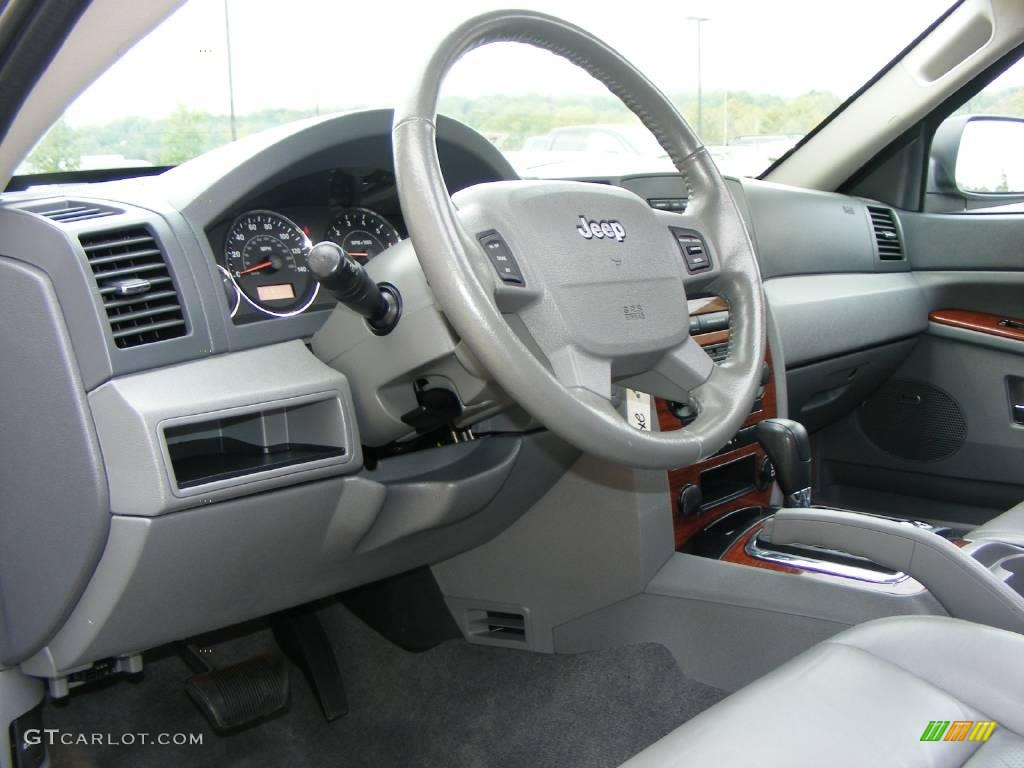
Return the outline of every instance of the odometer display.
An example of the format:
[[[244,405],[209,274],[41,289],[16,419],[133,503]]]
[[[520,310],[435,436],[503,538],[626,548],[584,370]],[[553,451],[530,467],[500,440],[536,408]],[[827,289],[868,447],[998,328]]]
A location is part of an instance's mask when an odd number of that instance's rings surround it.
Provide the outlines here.
[[[399,241],[399,234],[393,225],[379,213],[365,208],[350,208],[341,212],[325,231],[326,238],[337,244],[351,257],[363,264]]]
[[[272,301],[286,299],[294,299],[295,295],[293,286],[290,284],[282,284],[278,285],[274,285],[258,286],[257,291],[259,298],[263,301]]]
[[[310,306],[318,294],[319,284],[309,270],[306,256],[312,244],[300,228],[288,218],[269,210],[255,210],[244,213],[233,222],[226,237],[224,253],[225,267],[247,303],[267,314],[280,317],[298,314]]]

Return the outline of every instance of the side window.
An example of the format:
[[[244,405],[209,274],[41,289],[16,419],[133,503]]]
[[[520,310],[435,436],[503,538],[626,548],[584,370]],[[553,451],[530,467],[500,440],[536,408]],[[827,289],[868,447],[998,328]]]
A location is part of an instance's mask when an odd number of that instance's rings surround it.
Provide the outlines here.
[[[933,139],[929,174],[928,209],[933,211],[975,213],[1024,211],[1024,58],[1005,71],[942,123]]]

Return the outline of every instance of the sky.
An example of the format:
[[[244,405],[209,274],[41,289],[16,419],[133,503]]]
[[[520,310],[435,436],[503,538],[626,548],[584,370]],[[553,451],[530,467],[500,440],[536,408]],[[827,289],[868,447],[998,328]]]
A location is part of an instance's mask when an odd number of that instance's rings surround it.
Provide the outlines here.
[[[412,75],[450,29],[476,13],[513,4],[560,16],[585,28],[618,49],[666,92],[693,91],[697,86],[697,26],[689,17],[701,17],[702,84],[705,91],[738,90],[792,96],[812,90],[828,90],[843,98],[853,92],[944,11],[952,0],[774,0],[629,0],[622,2],[583,0],[443,0],[439,2],[307,0],[228,0],[236,112],[240,114],[276,107],[329,110],[336,108],[391,105],[404,96]],[[65,116],[71,125],[99,124],[127,114],[159,118],[178,106],[222,114],[228,111],[225,0],[191,0],[120,60],[76,101]],[[549,54],[520,45],[505,45],[476,50],[460,61],[446,83],[444,94],[468,96],[494,93],[599,94],[605,91],[573,66]]]

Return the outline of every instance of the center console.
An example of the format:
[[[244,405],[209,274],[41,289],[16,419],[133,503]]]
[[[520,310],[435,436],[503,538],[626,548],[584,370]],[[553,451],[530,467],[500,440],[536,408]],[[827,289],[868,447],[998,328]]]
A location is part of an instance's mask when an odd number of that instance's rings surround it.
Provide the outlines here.
[[[671,470],[668,477],[672,505],[675,548],[679,551],[687,551],[688,542],[699,532],[718,519],[744,508],[766,506],[770,503],[774,477],[773,467],[754,435],[757,424],[778,415],[776,403],[776,389],[770,352],[767,351],[761,387],[750,414],[732,440],[713,457],[688,467]],[[693,299],[689,301],[691,335],[717,363],[729,354],[729,306],[719,297]],[[659,426],[663,432],[682,428],[696,415],[688,413],[687,406],[659,399],[656,404]]]
[[[786,419],[762,419],[754,425],[752,435],[766,455],[783,496],[784,507],[751,506],[721,514],[684,542],[685,551],[730,562],[782,570],[790,573],[824,575],[831,579],[888,588],[902,584],[915,590],[926,589],[951,616],[1014,631],[1024,632],[1024,547],[1005,541],[981,538],[977,541],[952,540],[952,531],[923,522],[812,505],[812,460],[809,436],[802,424]],[[698,489],[718,487],[715,467],[700,471]]]

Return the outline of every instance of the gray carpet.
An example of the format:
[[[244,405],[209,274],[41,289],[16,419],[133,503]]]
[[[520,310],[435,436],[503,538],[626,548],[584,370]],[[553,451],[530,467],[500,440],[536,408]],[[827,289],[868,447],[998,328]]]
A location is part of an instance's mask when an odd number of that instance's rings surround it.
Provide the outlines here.
[[[176,656],[166,654],[149,660],[141,682],[119,682],[89,691],[75,691],[67,705],[46,707],[46,726],[67,733],[202,733],[202,746],[60,746],[51,748],[52,768],[189,766],[390,767],[598,768],[616,766],[681,723],[723,698],[725,693],[684,677],[664,646],[643,644],[577,655],[546,655],[476,646],[455,639],[419,655],[398,649],[336,604],[320,611],[340,654],[351,713],[333,723],[326,723],[300,671],[292,668],[292,705],[285,715],[228,737],[217,736],[183,693],[182,686],[190,672]],[[212,664],[226,664],[268,647],[272,640],[265,629],[215,644],[209,657]]]

